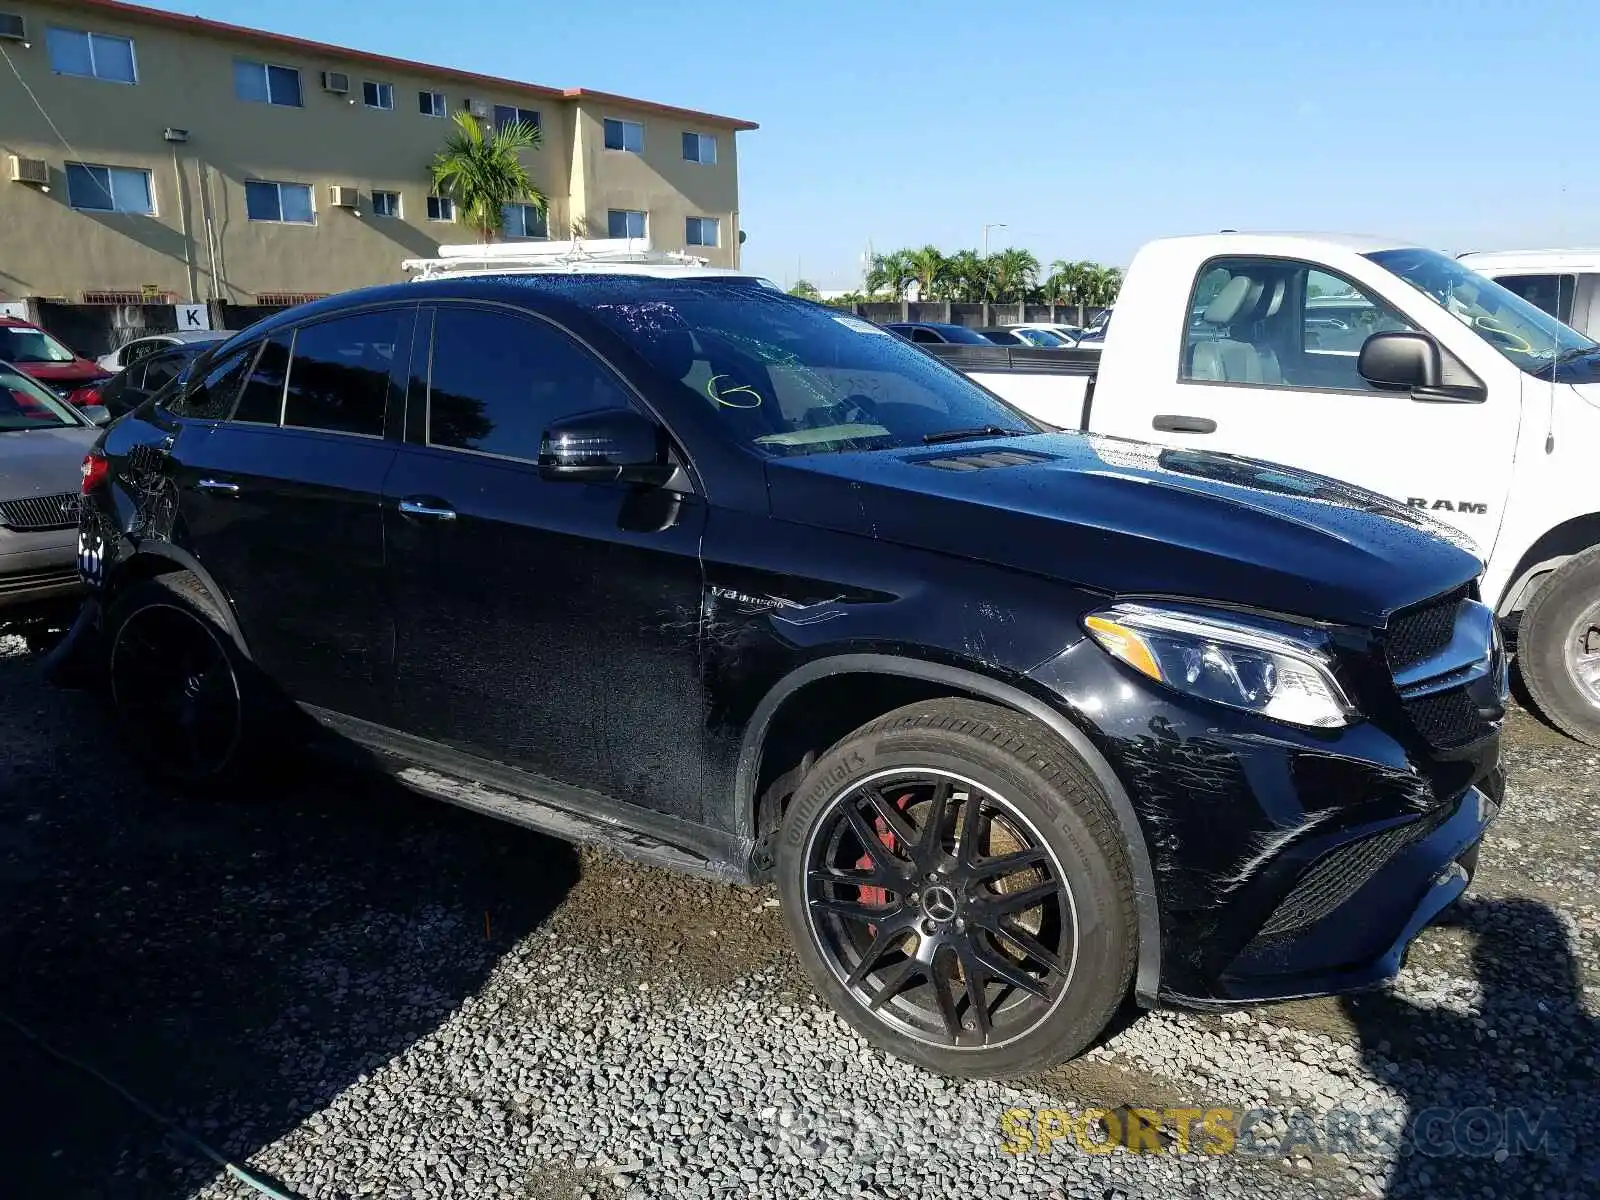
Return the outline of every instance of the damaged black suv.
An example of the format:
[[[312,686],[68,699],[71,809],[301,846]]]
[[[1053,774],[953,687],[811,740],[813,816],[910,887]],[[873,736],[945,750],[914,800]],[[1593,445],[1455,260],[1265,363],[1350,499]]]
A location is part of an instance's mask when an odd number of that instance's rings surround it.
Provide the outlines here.
[[[864,1035],[892,1052],[952,1075],[1017,1076],[1083,1050],[1123,1002],[1223,1005],[1368,987],[1392,978],[1415,934],[1463,891],[1500,796],[1499,733],[1506,693],[1504,650],[1475,586],[1481,562],[1425,516],[1345,484],[1250,460],[1043,429],[967,378],[870,323],[737,279],[617,272],[590,275],[452,278],[356,292],[294,309],[230,338],[190,375],[110,428],[85,463],[79,566],[93,594],[74,647],[97,646],[122,729],[154,769],[196,785],[241,776],[305,714],[415,787],[487,813],[691,872],[776,883],[792,937],[817,989]]]

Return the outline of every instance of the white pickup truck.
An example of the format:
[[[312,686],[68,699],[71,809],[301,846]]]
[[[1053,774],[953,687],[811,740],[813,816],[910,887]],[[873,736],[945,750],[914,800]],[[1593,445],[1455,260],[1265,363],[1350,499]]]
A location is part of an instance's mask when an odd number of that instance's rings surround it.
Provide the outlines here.
[[[1470,536],[1486,564],[1481,590],[1516,640],[1521,672],[1533,700],[1554,724],[1587,743],[1600,746],[1600,429],[1600,345],[1450,256],[1405,244],[1334,236],[1224,234],[1159,240],[1142,247],[1127,273],[1102,352],[955,346],[926,348],[1018,407],[1051,424],[1172,445],[1226,451],[1305,468],[1403,499]]]

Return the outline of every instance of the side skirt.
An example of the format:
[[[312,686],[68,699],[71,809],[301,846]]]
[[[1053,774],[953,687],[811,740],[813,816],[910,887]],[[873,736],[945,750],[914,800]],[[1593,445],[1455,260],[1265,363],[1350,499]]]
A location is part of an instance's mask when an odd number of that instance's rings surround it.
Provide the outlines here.
[[[542,777],[334,711],[302,703],[301,709],[324,727],[372,753],[377,766],[399,782],[422,794],[576,843],[599,845],[643,863],[722,882],[746,883],[752,847],[727,834]]]

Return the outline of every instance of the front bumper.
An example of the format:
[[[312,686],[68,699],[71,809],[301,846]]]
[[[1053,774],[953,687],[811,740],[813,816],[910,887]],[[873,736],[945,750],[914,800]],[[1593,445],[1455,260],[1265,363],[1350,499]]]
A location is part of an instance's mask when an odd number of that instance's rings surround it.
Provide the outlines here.
[[[1486,680],[1484,733],[1466,745],[1439,752],[1404,721],[1368,721],[1337,731],[1300,730],[1181,696],[1116,663],[1086,641],[1032,673],[1057,694],[1111,764],[1131,799],[1150,854],[1160,934],[1158,999],[1175,1004],[1215,1007],[1367,989],[1395,977],[1414,938],[1466,889],[1477,845],[1503,798],[1497,704]]]
[[[76,565],[77,529],[26,532],[0,529],[0,612],[38,603],[55,601],[80,595],[84,590]]]

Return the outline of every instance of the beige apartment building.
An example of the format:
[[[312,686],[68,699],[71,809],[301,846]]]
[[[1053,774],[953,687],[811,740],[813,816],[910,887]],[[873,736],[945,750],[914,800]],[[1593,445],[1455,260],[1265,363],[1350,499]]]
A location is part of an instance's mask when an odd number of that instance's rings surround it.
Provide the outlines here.
[[[448,199],[430,195],[427,168],[461,110],[492,124],[521,119],[538,123],[544,142],[524,157],[549,209],[515,208],[506,211],[505,238],[647,236],[657,249],[686,250],[721,266],[738,265],[740,237],[736,135],[754,123],[610,94],[539,86],[421,64],[107,0],[0,0],[0,301],[44,296],[78,302],[151,300],[275,303],[403,278],[402,259],[433,255],[439,244],[474,240]]]

